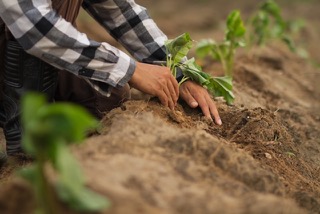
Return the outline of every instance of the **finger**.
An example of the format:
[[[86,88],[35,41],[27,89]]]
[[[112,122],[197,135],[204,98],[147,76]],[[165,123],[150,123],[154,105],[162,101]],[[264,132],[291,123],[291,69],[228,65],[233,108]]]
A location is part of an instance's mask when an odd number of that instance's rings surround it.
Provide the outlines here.
[[[157,96],[162,104],[166,107],[168,107],[168,100],[167,96],[164,91],[158,91],[157,94]]]
[[[199,104],[198,103],[188,90],[182,90],[181,93],[181,95],[185,101],[185,102],[189,103],[188,104],[191,108],[195,108],[198,107]]]
[[[174,103],[174,105],[175,107],[178,99],[178,98],[174,87],[171,81],[170,80],[167,84],[171,97]]]
[[[219,125],[222,125],[222,122],[217,109],[215,104],[211,98],[212,97],[207,96],[206,99],[209,106],[209,108],[212,116],[213,114],[215,122],[215,123]]]
[[[168,102],[169,108],[172,110],[174,110],[175,104],[174,99],[173,101],[172,95],[168,87],[169,82],[168,84],[167,82],[167,84],[163,89],[163,90],[166,95]]]
[[[171,80],[176,96],[176,100],[178,100],[179,96],[179,85],[177,81],[174,77],[174,76],[171,75]]]
[[[197,100],[202,111],[205,117],[206,117],[212,120],[211,114],[209,108],[209,107],[205,98],[204,99],[204,95],[203,93],[199,94],[201,93],[195,93],[194,96],[196,100]]]

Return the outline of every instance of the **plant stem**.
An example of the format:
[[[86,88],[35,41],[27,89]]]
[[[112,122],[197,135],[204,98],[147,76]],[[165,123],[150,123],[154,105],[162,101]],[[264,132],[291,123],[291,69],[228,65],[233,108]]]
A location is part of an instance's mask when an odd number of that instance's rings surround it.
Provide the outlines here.
[[[226,76],[228,72],[228,68],[227,61],[224,57],[219,47],[218,46],[217,51],[218,54],[223,67],[223,69],[225,73]]]
[[[184,76],[181,81],[180,81],[178,85],[179,85],[180,88],[181,85],[182,84],[189,79],[191,78]]]
[[[231,39],[231,43],[230,44],[228,53],[226,59],[226,76],[228,76],[232,78],[233,74],[233,70],[234,56],[235,45],[233,41],[235,40],[233,39]]]
[[[40,152],[40,155],[38,155],[38,164],[36,165],[39,183],[37,190],[38,205],[40,208],[40,212],[44,214],[53,214],[57,213],[56,206],[55,208],[54,201],[52,191],[49,183],[46,178],[45,171],[45,161],[43,155],[42,156]]]
[[[233,53],[229,53],[226,61],[226,76],[228,76],[232,78],[233,74],[233,65],[234,57]],[[230,51],[232,51],[231,49]]]

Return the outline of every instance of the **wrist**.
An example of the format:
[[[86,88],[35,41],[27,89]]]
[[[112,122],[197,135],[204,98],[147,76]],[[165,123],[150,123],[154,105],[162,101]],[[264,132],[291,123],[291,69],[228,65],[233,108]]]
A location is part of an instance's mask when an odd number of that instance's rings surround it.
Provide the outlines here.
[[[141,63],[135,61],[135,67],[133,71],[132,75],[129,81],[128,80],[128,84],[132,87],[134,87],[135,83],[136,83],[138,78],[139,78],[139,74]]]

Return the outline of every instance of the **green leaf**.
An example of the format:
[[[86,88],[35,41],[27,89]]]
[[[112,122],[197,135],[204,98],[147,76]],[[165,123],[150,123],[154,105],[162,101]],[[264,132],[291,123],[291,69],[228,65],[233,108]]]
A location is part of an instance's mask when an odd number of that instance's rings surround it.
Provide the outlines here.
[[[239,41],[235,43],[235,46],[236,48],[241,47],[245,47],[246,46],[246,42],[244,41]]]
[[[225,41],[220,44],[216,46],[218,47],[215,50],[215,52],[220,56],[217,58],[215,58],[221,61],[226,60],[227,60],[227,56],[228,56],[230,51],[231,41]]]
[[[274,17],[278,17],[282,16],[279,14],[281,14],[281,10],[277,3],[276,2],[272,0],[270,0],[266,1],[260,8],[262,12],[263,11],[269,14]]]
[[[28,166],[30,167],[23,168],[17,172],[19,176],[20,176],[31,183],[34,186],[37,182],[37,178],[36,167],[34,166]]]
[[[231,40],[238,37],[242,37],[245,34],[246,30],[246,29],[240,16],[240,11],[236,10],[231,12],[227,19],[227,31],[226,40]]]
[[[265,12],[271,15],[277,19],[280,20],[282,20],[281,15],[281,10],[277,3],[276,2],[272,0],[269,0],[267,1],[261,5],[260,10]]]
[[[281,15],[281,10],[277,3],[275,1],[271,0],[269,0],[262,5],[260,9],[263,13],[264,12],[275,19],[275,22],[273,28],[272,27],[270,31],[272,36],[273,35],[275,37],[281,36],[284,32],[286,30],[287,26],[286,22],[284,21]]]
[[[235,97],[232,91],[233,86],[232,85],[232,78],[228,76],[223,76],[225,77],[217,77],[211,78],[209,81],[209,85],[208,83],[207,88],[211,93],[211,94],[218,97],[221,96],[224,98],[229,105],[233,103]]]
[[[172,60],[174,64],[180,63],[181,61],[187,54],[192,47],[192,40],[189,34],[187,33],[185,33],[172,40],[168,40],[165,42],[166,50],[167,48],[167,53],[168,57],[170,55]]]
[[[53,139],[57,137],[64,138],[67,142],[71,142],[80,141],[84,139],[87,130],[97,127],[98,123],[86,110],[79,106],[67,103],[63,103],[45,104],[43,96],[32,94],[27,94],[23,99],[22,105],[23,109],[22,117],[24,128],[29,135],[34,135],[38,139],[42,137]]]
[[[210,39],[205,39],[201,40],[197,45],[196,48],[196,54],[199,58],[203,58],[209,55],[211,55],[214,48],[216,44],[214,40]]]
[[[24,130],[22,141],[22,146],[27,153],[34,156],[40,151],[49,158],[52,158],[55,153],[54,144],[58,142],[69,143],[79,142],[84,139],[87,130],[97,127],[98,123],[86,110],[81,107],[72,104],[62,103],[46,104],[44,96],[34,93],[30,93],[23,98],[22,105],[23,112],[22,113],[22,122]]]
[[[82,174],[79,166],[75,159],[73,157],[68,149],[67,145],[62,144],[60,143],[61,144],[57,144],[56,148],[57,152],[59,155],[57,156],[53,166],[59,172],[61,180],[65,180],[65,182],[70,182],[71,185],[75,186],[79,186],[83,184],[84,184],[84,179],[82,178]]]
[[[234,100],[234,96],[232,92],[233,87],[232,86],[232,78],[227,76],[223,77],[212,77],[208,74],[202,71],[200,67],[196,64],[194,58],[192,58],[184,63],[180,66],[184,75],[190,78],[194,81],[203,86],[207,88],[210,93],[214,96],[220,96],[224,97],[224,98],[228,104],[232,104]]]
[[[33,144],[35,143],[33,139],[34,137],[34,132],[40,131],[38,130],[43,128],[43,127],[38,121],[37,117],[37,113],[42,107],[46,105],[45,97],[44,96],[37,93],[32,93],[32,92],[25,95],[22,99],[22,114],[21,119],[22,125],[24,129],[22,140],[22,145],[24,149],[27,153],[31,155],[35,155],[37,147]]]
[[[306,25],[305,20],[301,19],[296,19],[298,20],[292,20],[287,22],[287,24],[286,24],[289,31],[289,32],[296,33],[297,33],[303,29]]]
[[[194,81],[203,86],[204,84],[205,86],[208,82],[207,78],[211,77],[207,74],[201,71],[201,68],[195,63],[195,59],[193,57],[182,64],[181,63],[180,67],[184,75],[190,78]]]
[[[296,46],[293,40],[288,36],[283,36],[282,41],[284,41],[284,42],[292,52],[296,52]]]
[[[42,107],[46,104],[45,96],[41,95],[37,93],[31,93],[33,92],[29,93],[22,98],[22,112],[23,112],[21,120],[22,120],[22,124],[24,127],[28,127],[29,122],[35,117],[35,113]]]
[[[55,167],[59,172],[59,178],[56,187],[57,192],[60,199],[66,203],[72,208],[76,210],[81,211],[92,212],[101,210],[107,207],[109,203],[105,198],[85,188],[85,183],[80,168],[74,158],[70,154],[69,150],[64,144],[58,144],[57,150],[59,155],[56,160]]]
[[[57,172],[58,178],[57,192],[59,196],[73,208],[83,211],[98,211],[104,208],[108,205],[108,201],[104,198],[86,189],[83,177],[79,166],[67,148],[67,144],[75,142],[79,142],[84,139],[86,132],[89,128],[95,128],[98,123],[86,110],[81,107],[71,104],[62,103],[46,104],[44,96],[32,93],[27,95],[23,98],[22,107],[22,118],[24,127],[23,144],[26,152],[37,158],[33,169],[22,172],[23,176],[32,182],[38,195],[39,204],[43,204],[43,209],[53,210],[50,194],[46,188],[48,182],[44,176],[43,167],[49,161]]]
[[[62,137],[66,140],[67,143],[75,142],[79,142],[85,138],[86,131],[93,128],[97,127],[97,122],[86,110],[79,106],[71,104],[63,103],[58,103],[50,105],[46,108],[41,109],[39,112],[39,119],[50,128],[51,132],[52,132],[51,137],[57,136]]]
[[[87,189],[72,189],[67,185],[63,183],[59,183],[56,187],[57,192],[60,198],[65,202],[73,209],[77,211],[84,212],[95,212],[100,211],[109,207],[110,203],[104,198],[97,194]]]

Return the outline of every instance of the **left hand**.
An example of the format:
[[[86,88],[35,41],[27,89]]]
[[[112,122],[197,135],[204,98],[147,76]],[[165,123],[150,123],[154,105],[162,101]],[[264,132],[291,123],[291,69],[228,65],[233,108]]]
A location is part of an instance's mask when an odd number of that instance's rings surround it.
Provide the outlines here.
[[[216,124],[221,125],[222,125],[222,122],[215,104],[211,97],[206,89],[194,82],[189,80],[189,81],[184,82],[180,87],[180,97],[185,101],[186,101],[191,108],[195,108],[199,106],[203,112],[204,116],[212,120],[212,116],[213,116]]]

